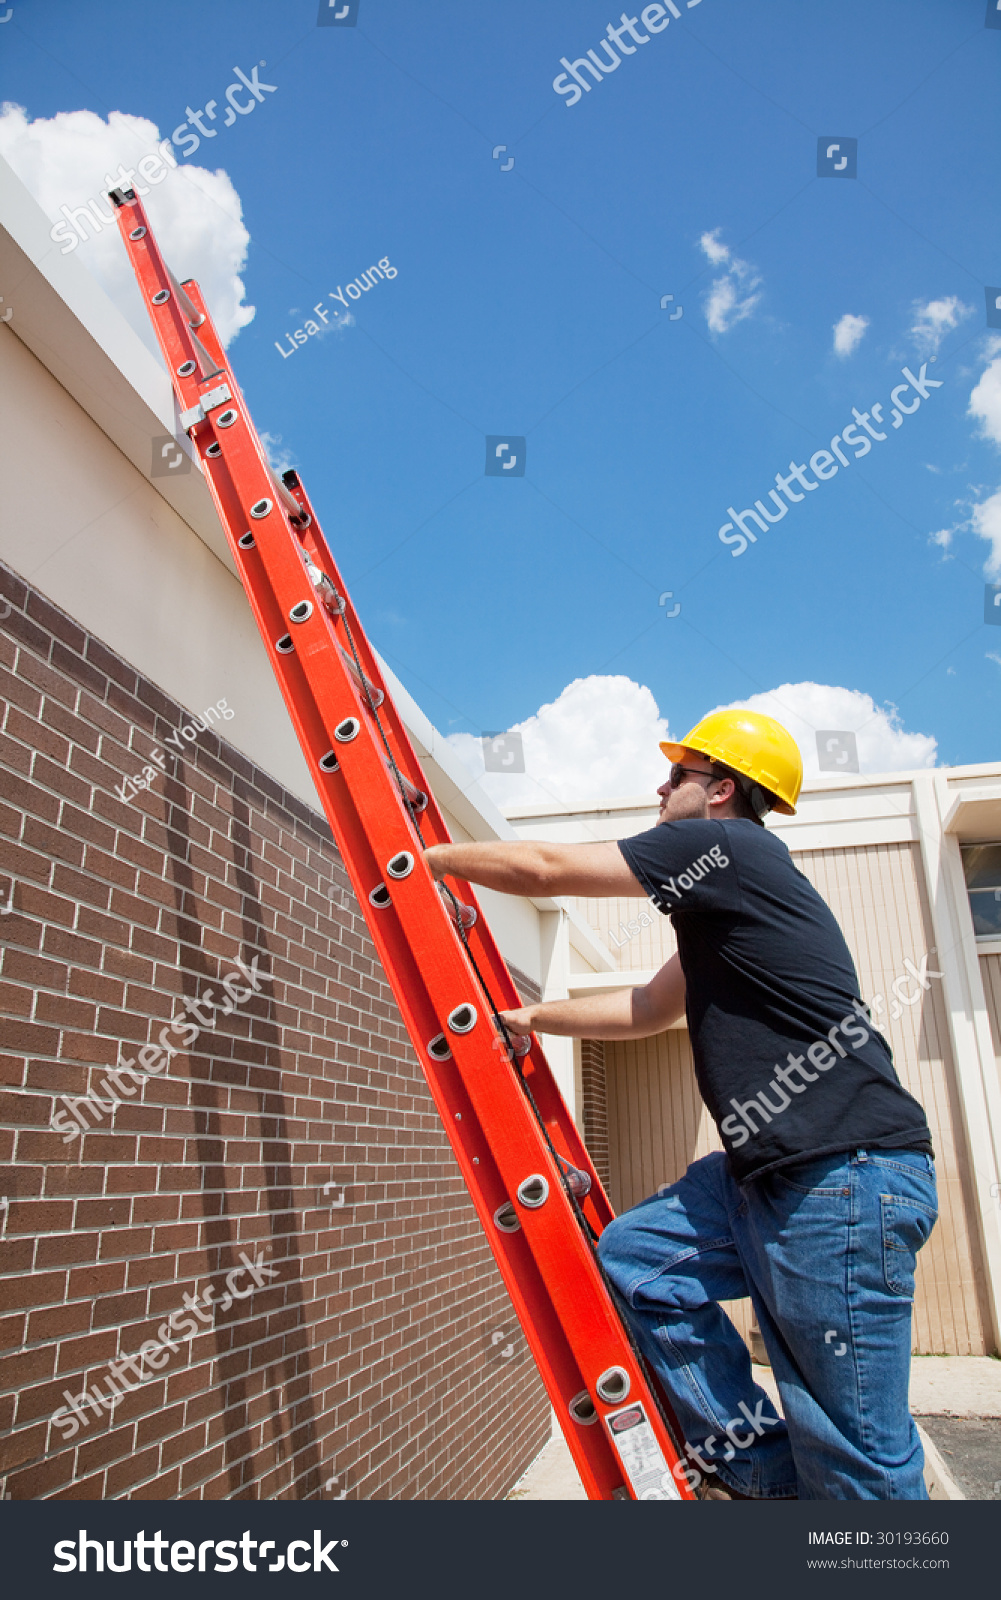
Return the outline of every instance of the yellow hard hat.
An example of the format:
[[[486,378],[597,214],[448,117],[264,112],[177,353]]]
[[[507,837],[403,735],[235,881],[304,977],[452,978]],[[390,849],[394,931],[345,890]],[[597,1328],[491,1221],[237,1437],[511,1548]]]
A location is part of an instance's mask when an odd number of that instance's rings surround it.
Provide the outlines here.
[[[671,762],[682,761],[685,750],[693,750],[740,773],[774,797],[773,808],[782,814],[794,815],[803,777],[802,759],[798,746],[787,730],[776,720],[759,712],[747,710],[723,710],[709,714],[696,725],[681,743],[661,742],[660,749]]]

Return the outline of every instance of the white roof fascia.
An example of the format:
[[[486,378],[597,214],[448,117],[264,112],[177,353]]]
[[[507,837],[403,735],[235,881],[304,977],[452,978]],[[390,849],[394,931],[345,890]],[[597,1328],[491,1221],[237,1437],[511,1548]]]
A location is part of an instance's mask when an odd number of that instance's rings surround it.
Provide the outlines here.
[[[163,362],[153,355],[75,252],[63,254],[50,236],[50,220],[11,168],[0,156],[0,281],[14,313],[9,328],[235,577],[236,569],[206,484],[187,437],[178,426],[171,382]],[[162,435],[173,435],[192,458],[193,469],[177,478],[150,477],[153,440]]]
[[[974,843],[978,839],[1001,838],[1001,785],[984,785],[947,790],[950,801],[943,817],[943,833],[963,835]]]

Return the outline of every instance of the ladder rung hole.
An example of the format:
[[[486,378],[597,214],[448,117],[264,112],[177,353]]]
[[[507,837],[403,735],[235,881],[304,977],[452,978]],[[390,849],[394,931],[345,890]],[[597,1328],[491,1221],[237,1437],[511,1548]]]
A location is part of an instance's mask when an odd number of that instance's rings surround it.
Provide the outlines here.
[[[130,232],[129,237],[131,241],[137,241],[144,237],[147,231],[144,226],[139,226]]]
[[[380,883],[369,893],[369,901],[376,909],[383,909],[391,905],[392,901],[388,888],[385,883]]]
[[[534,1209],[542,1206],[548,1197],[549,1191],[549,1183],[543,1174],[532,1174],[519,1185],[517,1192],[517,1196],[520,1202],[529,1209]]]
[[[253,534],[248,531],[238,539],[238,544],[241,549],[248,550],[255,548],[255,542]]]
[[[520,1230],[520,1224],[515,1207],[510,1201],[507,1201],[495,1211],[493,1220],[499,1231],[506,1233],[512,1233]]]
[[[197,369],[196,364],[194,360],[185,360],[177,369],[177,376],[186,377],[193,375]]]
[[[616,1404],[627,1398],[631,1385],[629,1374],[621,1367],[613,1366],[603,1372],[596,1381],[596,1392],[601,1400],[609,1404]]]
[[[445,1061],[451,1058],[451,1051],[444,1033],[440,1033],[429,1041],[426,1048],[430,1057],[437,1061]]]
[[[236,421],[238,417],[238,412],[232,408],[228,408],[215,419],[217,426],[224,428],[232,426]]]
[[[319,760],[318,765],[324,772],[331,773],[339,770],[339,764],[334,751],[329,749]]]
[[[454,1008],[447,1018],[447,1024],[451,1031],[461,1034],[471,1031],[477,1020],[477,1013],[475,1007],[467,1003]]]
[[[166,303],[170,298],[170,293],[169,289],[163,289],[151,295],[153,305],[160,305]]]
[[[269,514],[273,507],[273,502],[265,496],[253,505],[250,513],[255,519],[259,519]]]
[[[206,448],[206,455],[212,457],[218,457],[222,454],[221,446],[216,440]]]
[[[591,1397],[587,1390],[583,1390],[570,1401],[568,1405],[569,1414],[574,1421],[582,1426],[589,1426],[596,1422],[598,1418],[597,1410]]]
[[[344,720],[335,728],[335,738],[340,742],[349,742],[355,738],[360,730],[360,724],[357,719],[352,717]]]
[[[408,852],[401,852],[388,863],[387,872],[393,878],[398,880],[408,877],[413,870],[415,864],[414,857]]]
[[[294,649],[293,641],[290,634],[286,634],[276,641],[275,648],[278,653],[291,653]]]
[[[291,621],[295,623],[300,623],[305,621],[312,615],[313,609],[312,601],[304,600],[296,604],[290,611],[289,616]]]

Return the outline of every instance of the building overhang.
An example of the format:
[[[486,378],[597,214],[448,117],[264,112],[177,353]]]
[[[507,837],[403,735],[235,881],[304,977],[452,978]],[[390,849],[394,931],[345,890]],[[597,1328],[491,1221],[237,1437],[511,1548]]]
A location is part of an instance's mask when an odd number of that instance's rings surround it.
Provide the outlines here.
[[[1001,784],[962,788],[950,792],[950,802],[943,818],[943,832],[956,836],[963,843],[1001,841]]]

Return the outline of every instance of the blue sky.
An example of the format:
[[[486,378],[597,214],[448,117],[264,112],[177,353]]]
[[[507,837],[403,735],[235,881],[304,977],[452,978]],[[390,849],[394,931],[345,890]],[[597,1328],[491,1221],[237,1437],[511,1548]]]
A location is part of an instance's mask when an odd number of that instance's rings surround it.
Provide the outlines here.
[[[372,639],[431,718],[447,733],[509,728],[556,699],[573,679],[620,675],[648,689],[677,737],[705,710],[795,683],[845,689],[898,708],[895,728],[935,739],[940,763],[998,759],[1001,633],[982,621],[992,545],[968,521],[1001,485],[1001,417],[988,375],[979,422],[967,407],[996,355],[985,322],[984,285],[1001,283],[995,151],[999,148],[1001,31],[984,27],[985,0],[700,0],[571,106],[552,89],[562,56],[580,58],[621,15],[610,1],[356,0],[356,27],[316,27],[317,0],[147,6],[18,0],[0,33],[0,90],[34,121],[66,112],[130,113],[169,133],[253,65],[275,91],[185,162],[228,173],[251,238],[241,276],[254,316],[229,349],[258,426],[280,440],[300,470]],[[813,490],[736,559],[716,535],[731,505],[742,510],[840,433],[855,407],[866,412],[938,350],[926,373],[943,384],[868,454]],[[276,348],[331,292],[386,256],[398,272],[352,304],[353,321],[283,357]],[[526,435],[525,476],[484,476],[486,435]],[[858,138],[858,179],[817,177],[817,140]],[[845,316],[866,319],[852,353],[835,354],[833,329]],[[842,702],[811,699],[825,727]],[[869,759],[894,764],[891,738]]]

